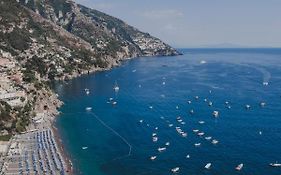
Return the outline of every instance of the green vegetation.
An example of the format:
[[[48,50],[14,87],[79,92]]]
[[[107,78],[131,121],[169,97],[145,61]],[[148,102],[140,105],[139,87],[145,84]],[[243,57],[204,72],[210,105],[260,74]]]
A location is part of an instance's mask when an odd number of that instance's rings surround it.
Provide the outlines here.
[[[9,141],[12,136],[13,135],[10,134],[6,135],[0,136],[0,141]]]

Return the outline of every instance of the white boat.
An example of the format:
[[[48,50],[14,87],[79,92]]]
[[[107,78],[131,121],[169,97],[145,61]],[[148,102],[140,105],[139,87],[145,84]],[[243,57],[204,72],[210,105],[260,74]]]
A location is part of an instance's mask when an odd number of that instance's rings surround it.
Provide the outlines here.
[[[187,124],[185,122],[181,122],[182,126],[183,125]]]
[[[158,140],[158,137],[152,137],[152,141],[155,142],[159,141]]]
[[[86,107],[86,111],[91,111],[92,109],[92,107]]]
[[[195,99],[199,99],[199,96],[195,96]]]
[[[259,135],[262,135],[262,131],[259,131]]]
[[[167,125],[170,127],[171,127],[174,125],[172,124]]]
[[[152,137],[155,137],[157,134],[156,133],[152,133]]]
[[[184,120],[181,119],[176,120],[180,123]]]
[[[179,116],[178,115],[177,120],[180,120],[182,118]]]
[[[187,133],[182,133],[182,135],[181,133],[182,137],[187,137]]]
[[[118,103],[115,101],[111,103],[113,104],[111,105],[116,105]]]
[[[214,139],[213,141],[212,139],[212,144],[218,144],[219,141]]]
[[[179,106],[176,106],[176,109],[179,109]]]
[[[214,104],[211,102],[209,102],[208,105],[211,106]]]
[[[243,163],[242,163],[238,165],[235,169],[238,171],[242,170],[242,169],[244,165]]]
[[[199,121],[198,123],[200,124],[204,124],[206,122],[204,121]]]
[[[159,147],[158,150],[160,152],[162,152],[166,150],[166,147]]]
[[[269,82],[263,82],[264,87],[265,86],[268,86]]]
[[[194,129],[193,132],[196,133],[200,131],[198,129]]]
[[[113,89],[115,90],[115,92],[119,91],[120,88],[119,87],[116,81],[115,84],[115,85]]]
[[[86,94],[89,95],[90,93],[90,91],[86,91]]]
[[[196,135],[201,136],[202,136],[206,133],[203,132],[200,132]]]
[[[82,147],[83,150],[88,149],[88,147]]]
[[[162,81],[162,85],[165,85],[167,83],[163,82]]]
[[[219,116],[219,112],[217,111],[213,111],[212,115],[215,117],[218,117]]]
[[[149,106],[150,109],[153,109],[153,106]]]
[[[190,155],[187,155],[186,158],[189,159],[190,157]]]
[[[131,71],[134,72],[132,73],[136,72],[136,69],[135,69]]]
[[[204,102],[207,102],[207,99],[205,97]]]
[[[201,64],[205,64],[208,63],[204,60],[201,60],[200,63]]]
[[[158,127],[155,127],[155,130],[158,130]]]
[[[265,102],[261,102],[260,105],[262,107],[263,107],[267,104]]]
[[[211,163],[207,163],[205,166],[205,169],[210,169],[212,164]]]
[[[170,145],[170,142],[166,142],[165,145],[168,146]]]
[[[245,105],[246,110],[247,109],[250,109],[251,107],[251,106],[247,104],[248,105]]]
[[[156,156],[152,156],[151,155],[150,160],[154,160],[158,157]]]
[[[201,146],[201,143],[196,143],[193,145],[197,147]]]
[[[171,171],[173,173],[178,173],[180,169],[179,167],[174,167],[176,168],[172,168]]]
[[[139,120],[140,123],[143,123],[143,120]]]
[[[278,162],[274,163],[270,163],[269,165],[273,167],[281,167],[281,163],[276,163]]]
[[[211,140],[213,138],[210,136],[204,138],[207,140]]]
[[[189,100],[188,103],[189,104],[193,103]]]
[[[227,105],[230,103],[227,101],[224,103]]]
[[[190,110],[190,114],[194,114],[194,110],[192,110],[194,109]]]
[[[109,101],[112,101],[113,100],[112,96],[110,99],[109,97]]]

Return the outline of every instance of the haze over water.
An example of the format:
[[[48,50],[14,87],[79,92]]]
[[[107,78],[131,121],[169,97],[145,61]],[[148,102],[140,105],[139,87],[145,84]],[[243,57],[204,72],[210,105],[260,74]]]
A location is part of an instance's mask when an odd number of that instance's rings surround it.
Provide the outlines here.
[[[140,58],[124,62],[121,66],[108,71],[87,75],[71,80],[66,83],[57,84],[55,90],[65,104],[59,111],[63,112],[57,120],[57,126],[62,136],[64,145],[71,157],[77,174],[94,175],[156,175],[171,174],[171,168],[180,167],[179,174],[200,175],[216,174],[241,175],[251,174],[256,175],[281,175],[281,168],[271,168],[268,163],[281,162],[281,115],[281,49],[188,49],[182,51],[185,55],[174,57],[154,57]],[[176,125],[189,134],[184,138],[176,132]],[[157,147],[164,147],[166,142],[171,142],[166,151],[159,153]],[[205,139],[208,135],[220,142],[215,145]],[[206,134],[201,138],[194,132],[194,128],[202,131]],[[112,97],[118,103],[114,106],[106,102]],[[245,165],[239,173],[234,168],[241,163]],[[152,142],[152,133],[157,133],[158,142]],[[113,90],[116,81],[121,89],[117,93]],[[220,111],[218,119],[211,115],[214,110]],[[208,162],[212,163],[211,169],[207,170],[203,168]],[[184,125],[177,121],[178,115],[185,121]],[[85,107],[93,107],[91,112],[86,112]],[[265,108],[260,107],[260,102],[266,102]],[[90,89],[90,94],[86,95],[84,88]],[[157,155],[156,160],[151,161],[149,157]],[[245,109],[246,104],[252,105],[250,110]],[[201,143],[201,147],[195,147],[194,143]],[[269,86],[264,86],[262,82],[269,82]],[[191,109],[195,110],[193,116],[189,113]],[[214,104],[211,106],[207,105],[210,100]],[[230,109],[224,104],[229,101]],[[198,124],[202,120],[205,124]],[[185,157],[190,154],[189,160]],[[170,128],[168,124],[174,124]],[[189,99],[192,103],[188,104]]]

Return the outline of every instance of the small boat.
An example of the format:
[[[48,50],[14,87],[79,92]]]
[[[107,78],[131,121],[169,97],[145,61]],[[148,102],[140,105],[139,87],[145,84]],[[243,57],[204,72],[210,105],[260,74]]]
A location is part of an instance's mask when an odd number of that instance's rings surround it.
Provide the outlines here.
[[[262,107],[263,107],[267,104],[265,102],[261,102],[260,105]]]
[[[207,102],[207,99],[205,97],[204,102]]]
[[[166,150],[166,147],[159,147],[158,150],[160,152],[162,152]]]
[[[206,122],[204,121],[199,121],[198,123],[200,124],[204,124]]]
[[[203,132],[200,132],[196,135],[201,136],[202,136],[206,133]]]
[[[170,127],[171,127],[174,125],[172,124],[167,125]]]
[[[214,144],[218,144],[219,141],[214,139],[213,141],[212,139],[212,144],[216,145]]]
[[[112,101],[113,100],[112,96],[110,99],[109,97],[109,101]]]
[[[178,123],[180,123],[184,120],[180,119],[176,121],[180,122]]]
[[[205,169],[210,169],[212,164],[211,163],[207,163],[205,166]]]
[[[259,131],[259,135],[262,135],[262,131]]]
[[[228,105],[226,108],[231,109],[231,106]]]
[[[196,143],[193,145],[197,147],[201,146],[201,143]]]
[[[242,170],[242,169],[244,165],[243,163],[242,163],[238,165],[235,169],[238,171]]]
[[[163,82],[162,81],[162,85],[165,85],[167,83]]]
[[[86,94],[89,95],[90,93],[90,91],[86,91]]]
[[[215,117],[218,117],[219,116],[219,112],[217,111],[213,111],[212,115]]]
[[[183,125],[187,124],[185,122],[181,122],[182,126]]]
[[[190,110],[190,114],[194,114],[194,110],[192,110],[194,109]]]
[[[198,101],[199,97],[200,96],[195,96],[195,100],[196,98]]]
[[[88,149],[88,147],[82,147],[83,150]]]
[[[207,140],[211,140],[213,138],[210,136],[204,138]]]
[[[182,137],[187,137],[187,133],[182,133],[182,135],[181,133]]]
[[[189,153],[186,157],[188,160],[190,157]]]
[[[179,167],[174,167],[176,168],[172,168],[171,171],[173,173],[178,173],[180,169]]]
[[[116,105],[118,103],[115,101],[111,103],[113,104],[111,105]]]
[[[180,120],[182,118],[179,116],[178,115],[177,120]]]
[[[158,157],[156,156],[152,156],[151,155],[150,160],[154,160]]]
[[[153,106],[149,106],[150,109],[153,109]]]
[[[158,137],[152,137],[152,141],[155,142],[159,141],[158,140]]]
[[[211,106],[214,104],[211,102],[209,102],[208,105]]]
[[[227,105],[230,103],[227,101],[224,103]]]
[[[92,109],[92,107],[86,107],[86,111],[91,111]]]
[[[176,106],[176,109],[179,109],[179,106]]]
[[[165,145],[168,146],[170,145],[170,142],[166,142]]]
[[[131,71],[134,72],[132,73],[136,72],[136,69],[135,69]]]
[[[198,129],[194,129],[193,132],[196,133],[200,131]]]
[[[201,60],[200,63],[201,64],[205,64],[208,63],[204,60]]]
[[[143,123],[143,120],[139,120],[140,123]]]
[[[152,133],[152,137],[155,137],[157,134],[156,133]]]
[[[269,165],[273,167],[281,167],[281,163],[276,163],[278,162],[274,163],[270,163]]]
[[[190,100],[186,103],[191,104],[192,102]]]
[[[158,127],[155,127],[155,130],[158,130]]]
[[[116,81],[115,84],[115,85],[113,89],[116,91],[114,92],[118,92],[120,88],[119,87]]]
[[[264,87],[265,86],[268,86],[269,82],[263,82]]]
[[[247,104],[246,106],[245,104],[245,107],[248,111],[251,107],[251,106]]]

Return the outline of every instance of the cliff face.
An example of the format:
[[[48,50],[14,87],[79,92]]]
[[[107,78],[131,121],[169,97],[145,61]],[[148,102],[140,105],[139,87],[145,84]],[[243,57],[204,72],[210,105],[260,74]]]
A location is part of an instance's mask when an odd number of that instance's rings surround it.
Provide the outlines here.
[[[19,132],[24,131],[31,121],[29,116],[36,116],[36,113],[46,110],[46,106],[42,109],[35,111],[40,105],[40,99],[53,95],[47,85],[47,82],[54,79],[64,79],[88,72],[103,69],[107,69],[119,64],[122,60],[134,57],[143,56],[158,56],[179,55],[177,51],[158,39],[140,31],[133,27],[118,19],[95,10],[77,4],[69,0],[0,0],[0,136],[7,133],[13,133],[15,130]]]

